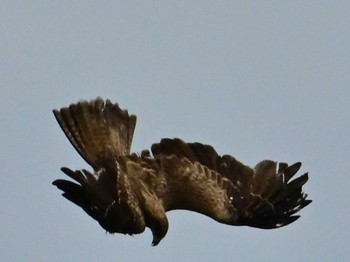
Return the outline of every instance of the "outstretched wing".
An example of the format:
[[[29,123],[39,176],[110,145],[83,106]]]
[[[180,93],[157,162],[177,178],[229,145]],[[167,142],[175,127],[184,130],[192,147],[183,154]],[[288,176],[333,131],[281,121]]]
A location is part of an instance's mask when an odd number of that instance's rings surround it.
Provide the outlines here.
[[[78,171],[73,171],[68,168],[62,168],[62,171],[68,176],[74,180],[74,182],[67,180],[59,179],[54,181],[53,184],[63,191],[63,196],[83,209],[86,213],[99,222],[99,223],[107,232],[114,233],[134,234],[143,232],[146,226],[142,212],[139,204],[138,199],[133,190],[134,184],[129,182],[129,179],[123,169],[117,164],[113,168],[110,166],[101,170],[97,173],[93,174],[86,170]]]
[[[52,110],[60,126],[71,143],[83,158],[96,170],[103,167],[105,155],[109,157],[115,157],[129,154],[136,122],[136,116],[128,114],[127,110],[123,110],[116,104],[112,104],[110,100],[103,101],[100,97],[89,102],[82,101],[59,110]]]
[[[253,169],[241,163],[231,156],[219,156],[212,146],[196,143],[186,143],[179,139],[162,139],[161,142],[152,146],[152,153],[162,163],[162,167],[169,180],[170,199],[167,209],[187,209],[199,212],[222,222],[235,225],[245,225],[262,228],[274,228],[286,225],[294,221],[299,217],[293,215],[312,201],[306,199],[307,195],[302,193],[302,187],[308,179],[307,173],[289,183],[289,181],[299,169],[302,164],[298,163],[290,166],[284,163],[278,164],[280,169],[276,170],[276,163],[272,161],[262,161]]]

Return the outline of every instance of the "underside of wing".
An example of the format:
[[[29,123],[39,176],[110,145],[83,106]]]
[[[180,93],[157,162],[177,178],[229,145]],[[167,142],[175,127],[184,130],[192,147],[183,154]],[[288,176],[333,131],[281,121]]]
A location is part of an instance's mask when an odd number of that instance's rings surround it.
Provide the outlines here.
[[[208,216],[222,223],[230,223],[233,219],[235,221],[236,211],[230,202],[235,193],[235,187],[230,181],[216,172],[197,162],[192,162],[184,157],[180,158],[175,155],[167,156],[163,155],[160,157],[161,169],[165,174],[167,182],[167,195],[165,198],[165,202],[166,210],[184,209],[194,211]]]
[[[104,102],[100,97],[89,102],[82,101],[59,110],[52,110],[60,126],[71,143],[83,158],[96,170],[103,167],[103,162],[106,154],[110,158],[129,154],[135,126],[136,124],[136,116],[128,114],[127,110],[123,110],[116,104],[112,104],[109,99]]]
[[[232,202],[239,211],[238,219],[235,224],[238,225],[246,225],[259,228],[267,229],[278,228],[290,224],[300,217],[295,214],[310,203],[312,201],[307,199],[307,195],[302,192],[302,186],[308,181],[308,175],[307,173],[291,181],[290,180],[297,172],[302,164],[298,162],[290,166],[284,163],[280,163],[277,168],[276,162],[268,160],[264,160],[255,167],[253,176],[249,179],[244,181],[236,180],[236,184],[241,193],[241,197]],[[229,168],[230,164],[227,164],[222,172],[230,172]],[[230,158],[226,158],[226,163],[230,162]]]
[[[62,168],[62,171],[68,176],[74,180],[74,182],[62,179],[55,180],[53,184],[63,191],[63,196],[83,209],[86,213],[99,222],[99,223],[107,232],[112,233],[135,234],[143,232],[145,228],[145,222],[140,205],[133,189],[134,184],[129,182],[125,173],[117,165],[114,170],[109,168],[101,170],[97,173],[93,174],[86,170],[73,171],[68,168]]]
[[[189,198],[190,208],[186,206],[185,209],[197,207],[197,212],[203,213],[212,217],[218,214],[218,210],[212,205],[207,204],[205,212],[199,207],[198,198],[191,198],[191,192],[202,191],[202,199],[209,203],[206,198],[213,199],[212,203],[225,199],[222,195],[226,195],[226,204],[228,199],[233,211],[230,223],[236,225],[246,225],[266,229],[284,226],[294,221],[300,216],[293,215],[312,201],[306,199],[307,195],[302,192],[302,187],[308,180],[309,175],[305,174],[294,180],[290,181],[302,165],[298,163],[291,166],[281,162],[277,170],[276,162],[267,160],[261,162],[253,169],[245,165],[228,155],[219,156],[211,146],[198,143],[186,143],[179,139],[162,139],[160,143],[152,145],[152,152],[156,159],[180,159],[170,167],[166,168],[168,177],[172,173],[172,181],[186,181],[178,183],[176,192],[181,192],[180,197],[171,196],[182,205],[187,204],[185,197]],[[217,180],[228,181],[230,191],[219,186],[210,188],[210,184]],[[224,205],[227,211],[229,205]],[[180,191],[186,188],[186,192]],[[200,177],[201,181],[196,177]],[[203,205],[199,200],[200,205]]]

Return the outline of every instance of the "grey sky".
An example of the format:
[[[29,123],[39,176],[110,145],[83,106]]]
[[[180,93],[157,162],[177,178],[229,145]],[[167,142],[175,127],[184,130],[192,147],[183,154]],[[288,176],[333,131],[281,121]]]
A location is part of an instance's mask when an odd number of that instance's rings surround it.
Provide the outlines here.
[[[0,5],[0,77],[1,93],[0,162],[2,169],[0,176],[0,255],[1,261],[317,261],[349,261],[350,174],[347,166],[350,154],[349,84],[350,80],[350,4],[346,1],[46,1],[11,1],[3,0]],[[170,228],[168,234],[158,247],[152,248],[150,231],[134,237],[119,235],[106,235],[102,228],[80,209],[64,199],[51,183],[55,179],[64,177],[59,168],[64,165],[75,169],[88,167],[71,146],[55,121],[51,110],[84,99],[91,99],[98,96],[111,99],[138,116],[133,149],[138,152],[165,137],[180,137],[187,141],[197,141],[212,144],[220,154],[231,154],[251,166],[266,158],[290,163],[303,161],[301,173],[310,171],[310,180],[304,188],[314,202],[300,213],[302,218],[286,228],[266,231],[244,227],[232,227],[219,224],[204,216],[186,211],[169,212]]]

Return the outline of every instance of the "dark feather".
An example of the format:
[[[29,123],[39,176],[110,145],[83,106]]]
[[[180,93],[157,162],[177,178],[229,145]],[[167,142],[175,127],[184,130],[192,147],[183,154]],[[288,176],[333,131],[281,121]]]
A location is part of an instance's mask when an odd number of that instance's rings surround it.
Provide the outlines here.
[[[136,121],[136,116],[127,114],[128,112],[119,108],[118,104],[112,104],[109,99],[105,102],[100,98],[95,99],[90,102],[83,101],[58,110],[53,110],[55,117],[69,140],[82,157],[96,170],[104,167],[105,156],[114,157],[114,160],[117,156],[130,154],[130,150]]]

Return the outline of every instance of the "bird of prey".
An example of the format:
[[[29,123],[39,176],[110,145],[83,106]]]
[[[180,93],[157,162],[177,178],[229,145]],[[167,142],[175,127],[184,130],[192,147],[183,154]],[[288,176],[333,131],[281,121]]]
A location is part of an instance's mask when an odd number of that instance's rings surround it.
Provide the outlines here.
[[[265,229],[279,228],[293,222],[300,217],[295,214],[311,202],[303,192],[302,187],[308,180],[307,173],[291,181],[301,166],[299,162],[289,166],[282,162],[277,165],[276,161],[266,160],[262,161],[253,168],[248,167],[229,155],[219,155],[212,146],[199,143],[187,143],[177,138],[171,139],[165,138],[151,146],[151,150],[145,150],[138,154],[130,152],[137,117],[129,113],[110,101],[98,98],[89,102],[84,101],[53,111],[54,115],[63,131],[71,143],[85,161],[93,168],[93,173],[85,169],[74,171],[64,166],[61,170],[75,182],[59,179],[52,183],[63,191],[63,196],[80,207],[93,218],[109,233],[138,234],[143,232],[147,226],[152,231],[153,237],[152,245],[157,245],[166,235],[168,227],[167,211],[179,209],[194,211],[205,215],[223,224],[239,226],[243,225]]]

